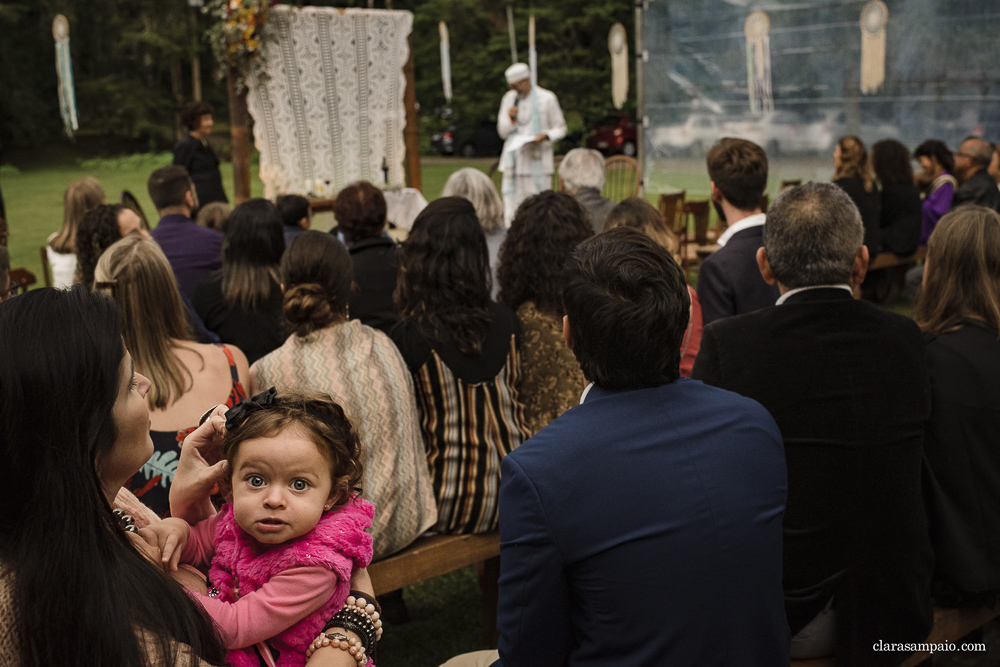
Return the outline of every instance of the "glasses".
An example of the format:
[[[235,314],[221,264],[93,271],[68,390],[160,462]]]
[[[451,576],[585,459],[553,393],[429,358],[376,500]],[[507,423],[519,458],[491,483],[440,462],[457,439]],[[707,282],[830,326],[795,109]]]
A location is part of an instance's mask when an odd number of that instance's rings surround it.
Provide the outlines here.
[[[6,300],[12,296],[14,296],[21,287],[21,285],[18,281],[14,280],[10,280],[8,288],[4,291],[0,293],[0,301]]]
[[[956,152],[953,157],[961,157],[969,159],[975,159],[975,155],[968,154],[961,152]]]

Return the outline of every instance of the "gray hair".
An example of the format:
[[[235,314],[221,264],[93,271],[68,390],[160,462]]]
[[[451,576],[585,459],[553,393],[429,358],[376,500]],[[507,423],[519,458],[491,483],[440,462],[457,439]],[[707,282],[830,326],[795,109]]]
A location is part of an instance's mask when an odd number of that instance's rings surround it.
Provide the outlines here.
[[[981,167],[988,167],[992,159],[992,155],[994,148],[991,143],[974,135],[965,138],[960,147],[968,144],[968,154],[973,161]]]
[[[503,206],[492,180],[483,172],[474,168],[463,168],[453,173],[448,179],[441,196],[446,197],[453,196],[463,198],[472,203],[484,233],[490,234],[500,229],[503,225]]]
[[[577,148],[571,150],[566,154],[559,167],[559,175],[562,179],[564,188],[568,191],[573,191],[581,187],[590,187],[602,190],[605,180],[605,165],[604,158],[600,152],[596,150],[583,148]]]
[[[860,213],[850,196],[838,186],[830,183],[808,183],[782,192],[767,212],[763,233],[763,243],[771,269],[780,284],[791,289],[810,286],[849,283],[855,258],[864,238],[864,227]]]

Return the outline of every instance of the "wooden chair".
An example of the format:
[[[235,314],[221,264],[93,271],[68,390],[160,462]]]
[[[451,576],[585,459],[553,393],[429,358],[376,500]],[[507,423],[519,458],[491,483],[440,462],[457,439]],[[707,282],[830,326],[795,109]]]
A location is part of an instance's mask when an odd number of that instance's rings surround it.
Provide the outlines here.
[[[779,193],[791,188],[796,187],[802,184],[802,179],[795,179],[793,180],[782,180],[780,184]]]
[[[618,204],[626,198],[637,196],[641,182],[641,168],[635,158],[623,155],[616,155],[605,159],[605,183],[600,195]]]
[[[8,270],[8,274],[12,284],[12,287],[16,287],[16,292],[22,294],[28,291],[29,288],[37,282],[36,276],[31,272],[24,268],[17,268]]]
[[[43,274],[44,283],[46,287],[52,287],[51,269],[48,257],[47,246],[42,246],[40,249],[41,263]]]
[[[502,183],[503,173],[499,171],[500,160],[498,160],[492,164],[488,172],[488,174],[495,186],[498,194],[502,197]]]
[[[696,201],[694,202],[684,202],[683,211],[686,221],[685,226],[689,229],[693,228],[693,243],[689,243],[685,253],[682,257],[682,267],[690,280],[690,266],[699,264],[709,252],[698,252],[709,245],[708,230],[710,215],[710,201]]]
[[[130,209],[138,215],[141,221],[142,229],[149,230],[150,228],[148,220],[143,210],[136,197],[129,190],[122,190],[120,193],[120,204]]]
[[[658,209],[664,225],[669,230],[676,236],[678,244],[677,252],[683,263],[688,242],[687,225],[687,220],[683,213],[683,208],[686,191],[682,190],[681,192],[660,195],[658,203]]]

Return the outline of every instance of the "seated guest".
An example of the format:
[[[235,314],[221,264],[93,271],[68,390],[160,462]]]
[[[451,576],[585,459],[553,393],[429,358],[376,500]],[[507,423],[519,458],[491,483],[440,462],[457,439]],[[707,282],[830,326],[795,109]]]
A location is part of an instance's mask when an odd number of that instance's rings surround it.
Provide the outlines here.
[[[960,184],[954,195],[952,203],[953,208],[967,204],[973,204],[987,207],[1000,212],[1000,192],[996,183],[987,171],[992,160],[993,146],[983,139],[975,136],[969,136],[962,143],[959,150],[955,155],[955,174]]]
[[[291,241],[302,232],[310,227],[312,211],[309,201],[306,197],[294,194],[281,195],[276,198],[275,205],[284,226],[284,233],[286,248],[290,245]]]
[[[504,224],[502,202],[492,181],[485,173],[473,168],[463,168],[453,173],[447,181],[441,196],[446,197],[452,196],[464,198],[472,203],[486,238],[489,254],[490,265],[494,283],[493,296],[496,296],[498,287],[497,272],[499,252],[507,230]]]
[[[93,282],[95,267],[102,253],[115,242],[133,232],[141,232],[141,221],[137,214],[130,209],[120,205],[104,205],[93,208],[84,215],[79,225],[77,240],[77,270],[76,281],[90,289]]]
[[[562,337],[564,311],[561,304],[562,274],[566,260],[579,243],[593,235],[589,218],[578,202],[566,194],[544,191],[525,200],[518,208],[500,253],[499,280],[499,301],[516,312],[520,328],[523,377],[519,397],[523,405],[526,425],[535,434],[568,409],[579,403],[579,394],[587,384],[576,359]]]
[[[989,175],[992,176],[998,185],[998,189],[1000,189],[1000,144],[995,144],[990,165],[987,170]]]
[[[136,234],[114,243],[101,257],[95,272],[95,289],[105,293],[116,301],[124,316],[124,341],[130,351],[137,371],[150,379],[152,385],[144,398],[150,413],[149,427],[154,449],[152,456],[124,486],[157,514],[164,515],[168,509],[168,493],[176,470],[181,441],[196,427],[206,407],[219,404],[233,406],[245,397],[248,375],[247,361],[242,352],[233,346],[194,343],[169,263],[156,243]]]
[[[175,275],[181,294],[189,299],[193,299],[195,288],[204,277],[221,267],[223,234],[215,230],[198,226],[191,218],[192,212],[198,208],[198,198],[189,175],[183,167],[174,165],[155,170],[147,182],[149,194],[161,217],[157,227],[151,231],[152,238],[158,243],[169,261]]]
[[[935,226],[942,216],[950,210],[955,189],[959,186],[953,174],[954,170],[954,161],[952,153],[943,142],[936,140],[928,140],[919,145],[914,152],[914,156],[920,164],[922,171],[915,179],[916,183],[925,192],[922,204],[922,220],[919,246],[925,246]]]
[[[47,238],[46,254],[52,276],[53,286],[59,288],[68,288],[74,284],[77,272],[77,236],[79,223],[88,210],[105,203],[105,192],[96,178],[89,177],[69,183],[64,195],[64,217],[61,229]]]
[[[253,393],[275,386],[280,394],[289,391],[336,395],[360,436],[364,475],[362,496],[376,506],[372,532],[376,560],[403,548],[436,522],[436,506],[422,437],[412,379],[400,352],[386,335],[346,316],[353,275],[349,252],[331,235],[316,231],[302,231],[284,253],[281,268],[284,284],[284,316],[294,331],[282,346],[258,360],[250,370]]]
[[[834,152],[834,161],[835,171],[832,182],[848,194],[860,212],[865,229],[864,241],[872,260],[878,254],[881,218],[879,193],[870,166],[865,145],[857,136],[848,135],[839,139]]]
[[[196,219],[196,223],[200,226],[219,231],[224,233],[225,229],[225,224],[232,210],[227,203],[221,202],[212,202],[199,208]]]
[[[199,283],[192,300],[195,310],[208,329],[216,333],[223,343],[236,345],[244,352],[250,364],[282,344],[285,338],[285,331],[281,323],[282,295],[279,273],[279,262],[285,248],[282,224],[273,203],[259,198],[245,201],[234,209],[227,224],[222,268],[208,276]]]
[[[963,207],[944,216],[930,238],[922,293],[914,317],[925,335],[932,390],[930,419],[926,430],[924,491],[935,561],[933,590],[935,601],[941,606],[962,607],[992,605],[1000,592],[1000,545],[995,528],[1000,524],[1000,450],[995,439],[1000,429],[1000,229],[1000,215],[983,207]]]
[[[758,260],[763,278],[781,289],[778,306],[707,325],[692,377],[759,401],[774,417],[783,436],[789,487],[784,523],[784,572],[785,606],[792,635],[792,659],[821,657],[835,652],[838,665],[896,667],[904,655],[872,651],[874,642],[921,642],[932,628],[930,577],[933,563],[920,487],[925,422],[929,413],[929,381],[920,333],[912,320],[852,298],[852,288],[862,282],[869,261],[862,220],[850,197],[834,184],[810,183],[781,193],[769,210]]]
[[[604,231],[618,227],[630,227],[640,230],[670,252],[676,262],[680,264],[677,239],[672,230],[665,225],[659,211],[646,200],[639,198],[627,198],[614,208],[605,220]],[[695,290],[688,285],[688,291],[691,302],[690,318],[681,345],[680,375],[689,378],[699,349],[703,324],[701,306]]]
[[[36,289],[0,305],[0,457],[0,605],[0,665],[130,665],[192,667],[223,664],[225,653],[212,625],[192,599],[162,573],[159,551],[130,531],[111,508],[118,490],[152,453],[144,396],[150,388],[149,380],[135,372],[123,341],[122,319],[113,302],[78,287],[71,290]]]
[[[399,268],[398,249],[396,243],[385,234],[387,219],[386,199],[380,189],[366,181],[359,181],[347,186],[338,193],[333,211],[353,262],[355,287],[349,305],[349,316],[367,325],[387,332],[396,323],[396,314],[393,304],[393,293],[396,287]]]
[[[401,247],[400,278],[395,297],[401,319],[390,333],[414,378],[421,425],[438,505],[438,519],[434,532],[450,534],[488,532],[497,526],[497,501],[500,460],[530,436],[518,394],[521,380],[517,319],[511,309],[490,300],[490,280],[486,242],[472,203],[460,198],[446,197],[433,201],[419,214],[405,243]]]
[[[5,245],[0,245],[0,301],[5,300],[14,295],[11,286],[9,273],[10,267],[9,251]]]
[[[746,140],[724,137],[710,149],[706,159],[711,185],[711,196],[720,218],[728,221],[728,229],[718,238],[719,249],[705,260],[699,271],[698,292],[702,309],[703,321],[706,325],[714,320],[771,306],[779,296],[777,288],[763,281],[756,264],[756,253],[761,244],[762,232],[765,216],[761,211],[761,200],[767,185],[768,165],[766,153],[759,146]]]
[[[890,139],[883,139],[872,146],[872,167],[881,190],[879,250],[903,256],[909,256],[917,250],[920,235],[922,210],[919,192],[914,182],[909,151],[903,143]]]
[[[600,194],[605,182],[605,159],[599,151],[585,148],[574,148],[567,153],[560,164],[558,170],[560,190],[574,197],[586,212],[595,234],[600,233],[607,216],[616,204]]]
[[[205,101],[195,101],[188,104],[180,117],[189,132],[174,148],[173,164],[186,168],[196,188],[198,202],[203,205],[215,202],[229,203],[223,187],[219,167],[219,160],[207,140],[213,126],[213,107]]]
[[[501,480],[501,564],[498,611],[499,663],[502,667],[546,665],[627,665],[637,667],[730,665],[768,667],[789,664],[789,633],[781,600],[781,526],[787,488],[780,433],[770,415],[756,402],[678,376],[679,349],[689,314],[688,291],[683,273],[666,250],[635,229],[613,229],[581,244],[568,262],[562,296],[566,314],[565,335],[591,384],[583,393],[581,402],[504,459]]]

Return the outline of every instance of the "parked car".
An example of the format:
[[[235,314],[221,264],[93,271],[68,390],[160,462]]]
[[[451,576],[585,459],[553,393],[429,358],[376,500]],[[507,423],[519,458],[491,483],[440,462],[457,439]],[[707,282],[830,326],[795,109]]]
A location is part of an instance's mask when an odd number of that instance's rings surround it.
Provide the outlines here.
[[[636,156],[637,148],[637,130],[630,117],[625,114],[612,114],[602,119],[591,131],[586,144],[588,148],[599,150],[606,155],[620,153],[632,157]]]
[[[774,110],[758,118],[746,117],[724,123],[724,136],[731,136],[749,140],[764,148],[769,156],[815,154],[821,153],[831,150],[836,139],[830,123],[823,115],[810,114],[804,115],[788,110]]]
[[[434,132],[431,137],[431,149],[442,155],[461,155],[465,157],[488,156],[499,156],[503,146],[503,141],[497,132],[495,122],[487,120],[482,120],[478,127],[468,130],[462,130],[451,124],[443,130]]]
[[[659,127],[653,130],[651,140],[654,151],[660,155],[671,156],[678,154],[705,155],[708,150],[723,135],[722,124],[718,116],[706,113],[692,113],[687,118],[684,123]]]

